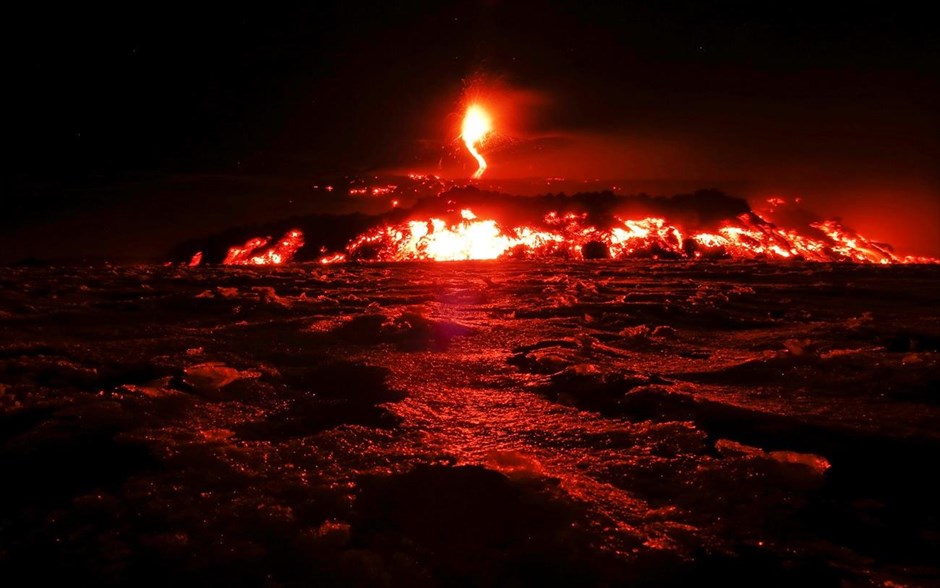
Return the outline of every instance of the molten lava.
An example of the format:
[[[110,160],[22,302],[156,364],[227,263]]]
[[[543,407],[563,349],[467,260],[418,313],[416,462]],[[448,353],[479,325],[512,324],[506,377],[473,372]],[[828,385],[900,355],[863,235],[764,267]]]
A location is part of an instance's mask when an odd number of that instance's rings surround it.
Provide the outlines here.
[[[524,226],[503,231],[494,220],[477,220],[475,215],[468,209],[464,209],[458,222],[450,224],[439,218],[432,218],[426,221],[412,221],[392,226],[380,227],[360,236],[347,247],[347,257],[395,261],[424,260],[447,261],[497,259],[516,249],[526,252],[548,251],[552,243],[560,243],[563,237],[544,231],[536,231]]]
[[[491,133],[493,129],[491,117],[482,107],[476,104],[473,104],[468,107],[462,124],[462,128],[460,137],[464,142],[468,150],[478,163],[478,168],[472,177],[476,179],[480,178],[483,174],[487,167],[487,162],[480,153],[477,146]]]
[[[877,244],[834,221],[812,223],[807,234],[779,227],[756,213],[750,212],[725,222],[714,231],[688,231],[662,218],[616,219],[615,226],[600,228],[587,223],[585,214],[549,214],[536,226],[502,226],[494,219],[479,219],[468,209],[460,210],[460,218],[449,222],[439,218],[409,221],[375,228],[359,236],[348,245],[345,253],[322,258],[321,263],[334,263],[354,259],[388,261],[432,260],[436,261],[483,260],[506,258],[564,258],[568,259],[609,258],[781,260],[801,260],[818,262],[897,263],[937,263],[932,258],[896,255],[887,245]]]
[[[434,216],[411,218],[396,213],[387,217],[401,219],[373,227],[351,239],[342,251],[321,247],[320,264],[333,264],[352,260],[389,262],[426,260],[441,261],[513,259],[703,259],[871,263],[878,264],[936,264],[939,260],[927,257],[897,255],[888,244],[872,241],[835,220],[809,222],[800,220],[800,229],[780,226],[771,219],[783,218],[775,210],[785,202],[780,199],[771,199],[771,208],[730,214],[722,220],[712,219],[703,224],[697,215],[682,214],[688,225],[658,213],[645,214],[585,211],[581,207],[560,212],[538,213],[531,218],[520,217],[526,209],[504,212],[488,207],[489,218],[480,218],[469,208],[441,210]],[[226,265],[277,265],[289,262],[304,245],[304,233],[294,228],[274,243],[270,237],[254,237],[243,244],[230,247],[222,263]],[[191,256],[187,265],[195,267],[205,262],[200,250]],[[439,205],[453,206],[457,202],[448,200]]]
[[[294,229],[289,231],[276,243],[272,247],[267,247],[271,240],[271,237],[256,237],[248,240],[244,245],[231,247],[223,261],[223,265],[279,265],[290,261],[296,253],[304,244],[303,234],[300,230]]]

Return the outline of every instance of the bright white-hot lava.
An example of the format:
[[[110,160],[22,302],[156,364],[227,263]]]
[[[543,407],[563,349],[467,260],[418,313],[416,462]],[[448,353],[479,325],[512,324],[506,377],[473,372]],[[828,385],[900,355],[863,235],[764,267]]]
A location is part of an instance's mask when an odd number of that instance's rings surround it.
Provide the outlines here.
[[[463,121],[461,133],[461,137],[470,153],[477,161],[479,166],[477,170],[473,175],[475,179],[480,178],[487,167],[487,162],[479,152],[477,145],[483,141],[493,130],[492,120],[488,113],[480,106],[476,104],[472,104],[468,108]]]
[[[585,214],[551,212],[529,225],[509,224],[493,219],[479,219],[469,208],[437,217],[408,220],[376,227],[359,235],[346,246],[345,251],[321,256],[320,262],[326,264],[357,260],[392,261],[430,260],[443,261],[538,258],[586,259],[609,258],[787,260],[889,264],[938,263],[936,258],[897,255],[888,245],[875,242],[832,220],[812,223],[802,232],[778,226],[758,213],[749,212],[727,220],[712,230],[691,230],[660,217],[626,218],[615,216],[611,225],[593,225]],[[243,244],[230,247],[222,263],[226,265],[280,265],[291,261],[304,244],[304,234],[293,228],[275,243],[268,237],[256,237]],[[200,265],[204,258],[198,251],[189,262],[190,267]]]
[[[449,222],[438,218],[409,221],[377,227],[361,235],[348,244],[345,253],[322,258],[321,263],[332,263],[355,259],[386,261],[426,260],[445,261],[511,258],[614,258],[697,259],[780,260],[799,259],[818,262],[895,263],[937,263],[933,258],[897,255],[888,246],[871,241],[834,221],[811,223],[807,234],[780,227],[753,212],[726,221],[714,231],[688,230],[663,218],[651,217],[633,219],[617,217],[613,226],[596,226],[587,222],[586,215],[549,213],[542,221],[529,225],[504,225],[493,219],[479,219],[470,209],[462,209],[459,218]]]

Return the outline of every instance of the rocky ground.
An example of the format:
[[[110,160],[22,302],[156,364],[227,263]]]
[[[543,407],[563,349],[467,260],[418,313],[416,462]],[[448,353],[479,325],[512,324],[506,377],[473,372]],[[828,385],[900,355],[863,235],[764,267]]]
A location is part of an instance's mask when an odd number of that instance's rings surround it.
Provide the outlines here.
[[[626,263],[462,262],[247,268],[108,267],[104,268],[0,268],[0,574],[22,585],[56,580],[82,584],[449,585],[671,585],[714,580],[733,585],[919,585],[940,582],[936,465],[940,447],[940,271],[934,267],[733,263]]]

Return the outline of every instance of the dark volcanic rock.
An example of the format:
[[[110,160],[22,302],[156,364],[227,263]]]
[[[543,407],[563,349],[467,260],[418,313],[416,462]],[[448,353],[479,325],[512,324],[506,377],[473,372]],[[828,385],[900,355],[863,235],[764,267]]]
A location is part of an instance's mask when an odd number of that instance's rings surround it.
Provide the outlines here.
[[[936,585],[940,530],[932,465],[939,450],[940,284],[936,267],[624,261],[591,261],[294,265],[283,267],[25,267],[0,269],[0,515],[0,576],[8,585],[65,583],[84,585],[649,585]]]

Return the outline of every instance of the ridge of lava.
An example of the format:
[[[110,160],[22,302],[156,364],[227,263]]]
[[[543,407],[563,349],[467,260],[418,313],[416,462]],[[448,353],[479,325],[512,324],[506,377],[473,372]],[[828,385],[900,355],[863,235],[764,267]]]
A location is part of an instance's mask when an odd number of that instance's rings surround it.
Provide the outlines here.
[[[781,198],[770,198],[762,207],[752,207],[746,200],[712,189],[666,197],[643,194],[626,196],[607,191],[564,195],[516,196],[465,186],[417,199],[411,207],[395,207],[381,214],[314,214],[260,226],[235,228],[204,239],[190,240],[173,248],[171,259],[194,266],[204,263],[231,265],[277,265],[288,262],[318,261],[325,264],[353,261],[444,261],[510,259],[716,259],[874,263],[937,263],[933,258],[898,255],[890,245],[866,238],[838,221],[819,218]]]

